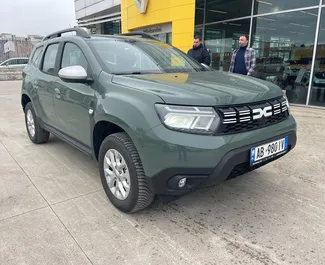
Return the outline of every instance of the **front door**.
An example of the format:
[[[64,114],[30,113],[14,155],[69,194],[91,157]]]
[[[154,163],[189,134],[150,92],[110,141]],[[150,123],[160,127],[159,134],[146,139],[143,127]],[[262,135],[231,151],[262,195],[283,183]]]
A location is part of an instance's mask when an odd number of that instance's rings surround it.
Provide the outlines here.
[[[66,82],[57,77],[54,83],[54,91],[55,93],[54,102],[56,114],[58,121],[58,129],[84,146],[91,147],[91,134],[92,136],[91,127],[92,129],[91,123],[92,115],[91,111],[95,105],[95,92],[90,85],[83,83],[72,83]],[[69,42],[64,45],[63,53],[60,68],[61,69],[68,66],[79,65],[85,68],[89,72],[89,65],[84,55],[78,46]]]

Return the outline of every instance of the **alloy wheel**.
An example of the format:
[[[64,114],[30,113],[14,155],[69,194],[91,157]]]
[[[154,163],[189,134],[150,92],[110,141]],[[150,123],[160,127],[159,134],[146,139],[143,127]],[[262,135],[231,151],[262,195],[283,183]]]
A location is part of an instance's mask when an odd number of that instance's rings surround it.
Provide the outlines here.
[[[130,177],[129,170],[125,161],[123,157],[117,150],[113,149],[109,149],[106,153],[104,159],[104,170],[106,181],[110,190],[115,197],[120,200],[124,200],[128,197],[130,190]]]

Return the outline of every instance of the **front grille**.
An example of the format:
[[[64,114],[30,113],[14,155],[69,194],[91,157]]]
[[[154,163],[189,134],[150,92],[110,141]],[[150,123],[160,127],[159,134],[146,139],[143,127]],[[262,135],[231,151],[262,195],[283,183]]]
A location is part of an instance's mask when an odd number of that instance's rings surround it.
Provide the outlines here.
[[[279,98],[272,100],[256,104],[244,105],[239,105],[231,107],[225,108],[216,108],[216,110],[219,114],[221,118],[221,124],[218,129],[217,134],[230,134],[243,132],[257,129],[265,127],[274,124],[278,123],[286,119],[289,115],[286,98]]]

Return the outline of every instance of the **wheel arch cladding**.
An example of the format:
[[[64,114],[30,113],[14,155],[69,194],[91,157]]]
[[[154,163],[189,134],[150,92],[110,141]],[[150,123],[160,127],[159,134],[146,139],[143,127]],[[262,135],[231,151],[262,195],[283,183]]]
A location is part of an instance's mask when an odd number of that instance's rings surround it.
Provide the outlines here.
[[[126,132],[134,144],[138,152],[145,170],[146,153],[144,146],[148,141],[146,139],[147,132],[161,123],[154,106],[155,101],[150,97],[145,97],[137,98],[131,95],[127,95],[126,93],[119,93],[111,92],[113,93],[108,93],[106,97],[98,102],[94,119],[95,123],[95,129],[101,128],[102,124],[112,124],[112,133],[122,131]],[[94,150],[95,154],[99,147],[97,141]],[[94,131],[93,138],[98,136],[98,131]]]
[[[118,125],[107,120],[99,120],[95,125],[93,131],[93,139],[92,137],[93,145],[93,150],[96,158],[98,161],[100,147],[105,138],[110,135],[115,133],[122,132],[126,132],[123,128]]]
[[[122,132],[126,133],[130,138],[135,146],[142,161],[142,157],[139,151],[141,149],[142,143],[140,136],[144,133],[138,131],[131,127],[125,122],[117,118],[107,114],[105,115],[101,115],[99,119],[96,122],[93,132],[93,149],[96,159],[98,159],[99,150],[102,143],[105,138],[110,135],[115,133]]]
[[[25,108],[28,103],[32,101],[31,100],[30,98],[27,94],[23,93],[25,94],[22,94],[21,99],[21,105],[23,109],[24,112],[25,110]]]

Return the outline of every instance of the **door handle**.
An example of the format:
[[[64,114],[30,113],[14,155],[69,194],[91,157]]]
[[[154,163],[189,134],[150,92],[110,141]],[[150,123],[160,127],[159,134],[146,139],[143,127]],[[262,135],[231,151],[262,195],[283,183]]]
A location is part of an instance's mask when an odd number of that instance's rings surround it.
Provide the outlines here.
[[[60,98],[61,96],[60,90],[57,88],[54,89],[56,97],[56,98]]]

